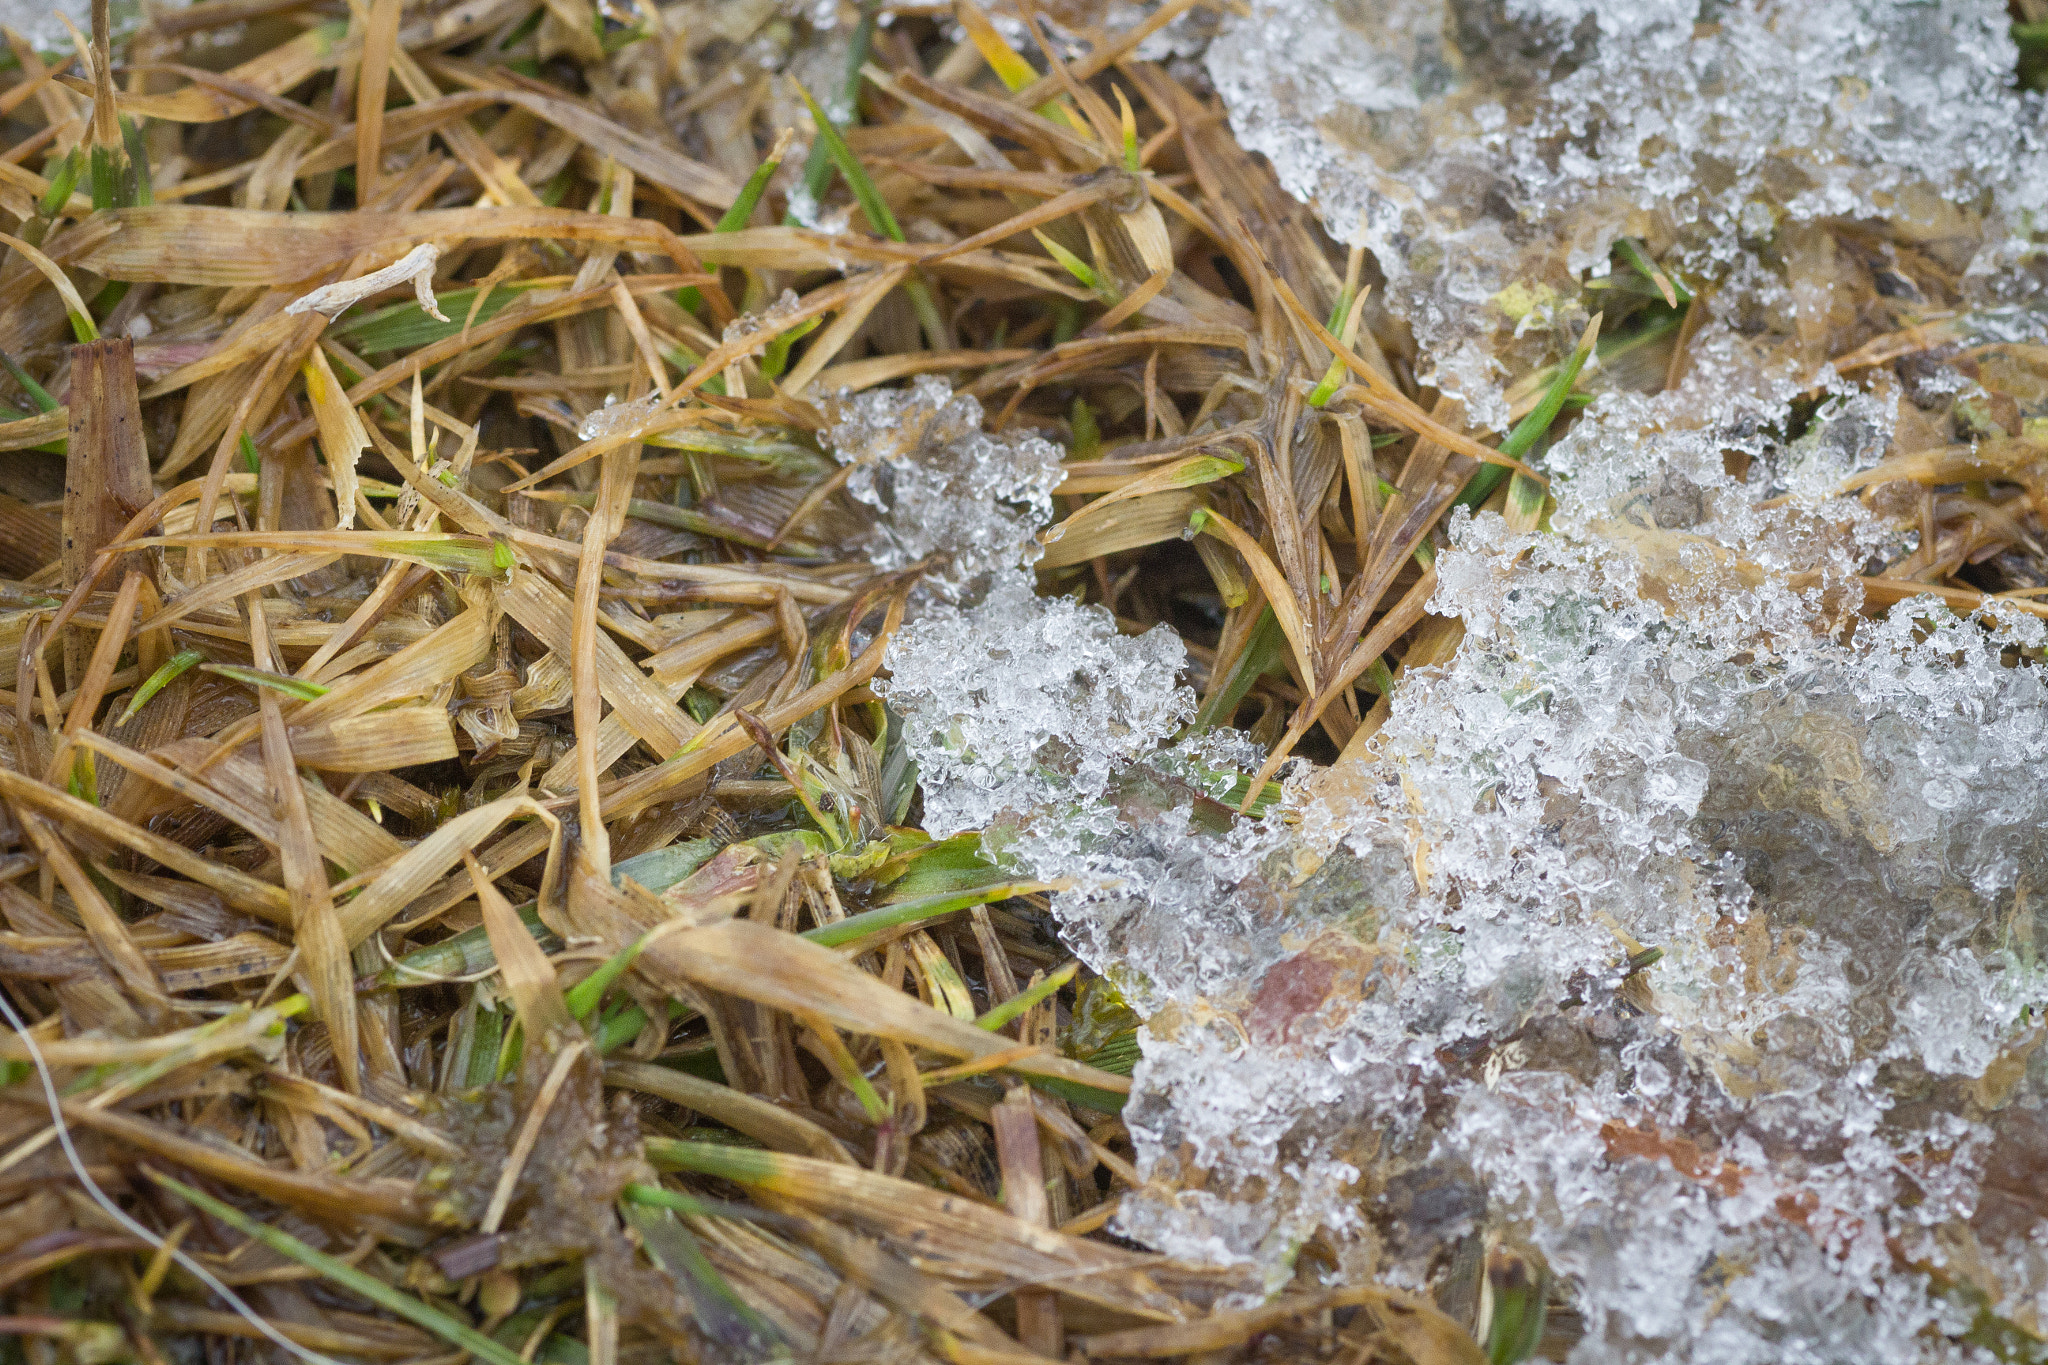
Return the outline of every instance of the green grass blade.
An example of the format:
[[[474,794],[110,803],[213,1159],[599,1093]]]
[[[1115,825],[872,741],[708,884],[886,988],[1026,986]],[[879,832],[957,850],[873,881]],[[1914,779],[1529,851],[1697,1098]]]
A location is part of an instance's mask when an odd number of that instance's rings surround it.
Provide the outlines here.
[[[1102,280],[1097,271],[1089,264],[1042,231],[1033,228],[1033,235],[1052,257],[1080,283],[1112,307],[1121,297]]]
[[[991,1031],[996,1031],[1039,1003],[1048,998],[1072,980],[1079,968],[1079,962],[1070,962],[1035,985],[986,1011],[974,1021],[976,1026]]]
[[[516,1352],[447,1314],[345,1262],[318,1251],[288,1233],[255,1220],[227,1204],[166,1175],[144,1168],[153,1181],[208,1214],[338,1285],[492,1365],[527,1365]]]
[[[1549,1278],[1548,1272],[1530,1265],[1523,1257],[1501,1248],[1489,1253],[1485,1272],[1491,1289],[1492,1309],[1485,1346],[1488,1365],[1515,1365],[1536,1356],[1545,1327]]]
[[[117,726],[126,724],[160,691],[192,668],[205,661],[205,656],[199,652],[187,650],[179,652],[154,672],[137,690],[116,722]]]
[[[1099,1113],[1112,1115],[1121,1114],[1129,1096],[1057,1077],[1020,1073],[1011,1073],[1035,1089]]]
[[[1136,1062],[1143,1056],[1135,1030],[1116,1035],[1083,1060],[1085,1064],[1097,1069],[1124,1076],[1132,1075]]]
[[[814,119],[818,141],[826,147],[829,156],[847,182],[870,225],[877,231],[897,242],[904,242],[906,238],[893,213],[836,127],[805,88],[792,78],[791,83],[804,101]]]
[[[67,785],[70,794],[94,806],[100,805],[95,766],[91,753],[79,752],[74,762],[72,775]]]
[[[1205,485],[1241,472],[1245,467],[1242,462],[1215,456],[1197,456],[1161,485],[1166,488],[1182,489]]]
[[[802,936],[822,946],[835,947],[883,930],[922,921],[994,901],[1048,889],[1048,883],[1031,881],[1001,883],[905,900],[806,931]]]
[[[1094,459],[1101,446],[1100,428],[1092,409],[1083,397],[1077,395],[1072,404],[1070,420],[1071,443],[1070,448],[1070,458],[1074,460]]]
[[[134,206],[153,206],[153,188],[149,166],[146,140],[136,122],[123,115],[118,121],[133,177],[131,201]]]
[[[95,212],[118,207],[121,168],[117,163],[114,149],[96,144],[89,151],[91,195]]]
[[[42,216],[54,220],[64,209],[76,187],[83,161],[80,148],[74,147],[57,166],[51,175],[49,187],[39,204]]]
[[[253,687],[264,687],[302,701],[309,701],[325,695],[332,689],[306,680],[244,666],[208,663],[201,666],[203,671],[210,672]]]
[[[1274,613],[1268,607],[1263,609],[1251,638],[1240,653],[1224,686],[1213,693],[1209,701],[1200,708],[1191,727],[1197,734],[1229,722],[1257,679],[1282,662],[1286,644]]]
[[[745,228],[764,194],[771,179],[781,165],[783,144],[778,142],[777,148],[754,171],[733,204],[720,218],[714,228],[716,233],[731,233]]]
[[[647,1024],[647,1016],[638,1004],[627,1004],[623,1007],[607,1014],[602,1018],[595,1033],[593,1045],[600,1056],[607,1056],[634,1040]],[[693,1012],[681,1002],[671,999],[667,1005],[667,1014],[671,1026]]]
[[[471,976],[494,967],[496,961],[485,929],[480,925],[401,956],[374,978],[374,985],[404,987],[436,984],[447,978]],[[719,850],[718,841],[707,839],[681,843],[621,861],[612,868],[615,883],[627,877],[656,893],[686,878]],[[546,952],[558,951],[561,946],[540,919],[536,903],[530,902],[516,908],[516,913]]]
[[[873,2],[862,5],[861,17],[851,37],[841,91],[842,102],[849,108],[855,107],[862,79],[861,72],[869,57],[877,18],[877,7]],[[829,182],[833,166],[832,157],[821,136],[812,145],[807,156],[804,173],[804,186],[814,204],[821,200]],[[794,213],[785,214],[784,226],[798,226]]]
[[[742,1185],[763,1185],[775,1180],[784,1170],[780,1154],[756,1148],[669,1138],[649,1137],[642,1143],[648,1160],[657,1167],[681,1170],[728,1180]]]
[[[1319,408],[1327,404],[1343,382],[1348,366],[1340,357],[1333,357],[1324,375],[1307,400],[1310,406]],[[1351,306],[1353,296],[1350,289],[1341,289],[1326,326],[1333,335],[1339,335]]]
[[[23,389],[36,406],[39,413],[49,413],[61,406],[47,391],[24,371],[4,350],[0,350],[0,363]]]
[[[629,1184],[622,1193],[628,1203],[668,1209],[687,1216],[728,1218],[744,1221],[775,1222],[778,1216],[752,1206],[722,1200],[701,1198],[662,1187],[643,1184]]]
[[[647,945],[649,934],[615,953],[594,972],[566,993],[565,1000],[572,1017],[581,1023],[598,1007],[606,990],[630,967]]]
[[[466,1088],[478,1088],[492,1083],[496,1078],[498,1062],[503,1049],[506,1015],[490,1008],[479,1008],[476,1013],[469,1064],[464,1080]]]
[[[450,321],[440,322],[422,312],[413,299],[342,321],[330,327],[330,335],[353,339],[355,350],[366,356],[397,350],[412,350],[460,335],[464,319],[479,290],[474,287],[439,293],[440,305]],[[488,321],[534,286],[530,282],[506,281],[496,286],[478,310],[475,323]]]
[[[1657,288],[1667,304],[1674,307],[1690,303],[1692,297],[1689,290],[1650,259],[1640,243],[1631,238],[1622,237],[1616,245],[1632,266]]]
[[[641,499],[630,499],[627,508],[627,517],[766,551],[769,545],[769,538],[708,514],[698,509]],[[777,548],[779,552],[800,558],[816,556],[823,553],[820,547],[794,537],[786,537]],[[592,493],[575,493],[558,500],[565,505],[588,508],[594,505],[596,495]]]
[[[1559,370],[1540,401],[1516,426],[1498,449],[1502,455],[1518,458],[1529,450],[1557,418],[1581,371],[1594,352],[1598,337],[1599,319],[1597,315],[1569,360]],[[1478,507],[1504,481],[1510,471],[1506,466],[1488,465],[1477,471],[1456,500],[1455,505]]]
[[[770,379],[779,379],[787,368],[790,350],[794,343],[813,332],[820,326],[822,319],[814,317],[774,337],[758,363],[763,374]]]
[[[627,1199],[622,1211],[655,1261],[684,1284],[699,1325],[706,1335],[740,1359],[788,1358],[788,1349],[777,1329],[737,1293],[666,1204],[652,1199]],[[634,1186],[633,1190],[648,1191],[652,1187]]]

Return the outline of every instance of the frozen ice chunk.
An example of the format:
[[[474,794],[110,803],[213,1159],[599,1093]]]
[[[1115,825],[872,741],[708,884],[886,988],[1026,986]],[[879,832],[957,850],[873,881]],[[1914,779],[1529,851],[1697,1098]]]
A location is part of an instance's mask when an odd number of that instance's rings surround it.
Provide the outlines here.
[[[1193,714],[1193,696],[1175,681],[1186,657],[1180,638],[1162,627],[1135,638],[1120,635],[1107,611],[1066,598],[1036,599],[1020,574],[1002,577],[984,603],[964,612],[933,615],[907,626],[888,654],[892,676],[876,687],[903,718],[905,736],[924,783],[926,827],[938,836],[983,827],[1003,813],[1035,813],[1049,804],[1091,803],[1102,796],[1115,769],[1148,751]]]
[[[1259,0],[1209,48],[1208,66],[1243,143],[1269,157],[1283,186],[1316,207],[1334,236],[1368,245],[1387,280],[1384,301],[1413,327],[1427,372],[1487,427],[1504,424],[1500,384],[1564,346],[1583,318],[1561,314],[1529,329],[1530,300],[1572,292],[1580,274],[1605,274],[1609,245],[1622,234],[1654,241],[1678,274],[1720,279],[1715,318],[1760,321],[1816,350],[1841,302],[1827,288],[1828,235],[1800,230],[1822,219],[1885,218],[1963,255],[1956,263],[1987,297],[2023,279],[2010,243],[2048,195],[2036,105],[2009,87],[2014,58],[2004,7],[1978,0],[1817,5],[1798,0],[1753,0],[1702,7],[1685,0],[1400,0],[1364,8],[1328,0]]]
[[[794,290],[785,289],[775,302],[761,312],[741,314],[726,324],[721,332],[721,340],[726,343],[758,336],[764,343],[786,328],[789,319],[800,310],[800,302]]]
[[[619,401],[616,397],[608,395],[603,404],[584,417],[577,430],[579,440],[587,442],[619,436],[641,429],[656,412],[669,405],[658,392],[636,400]]]
[[[2048,686],[2011,651],[2037,648],[2048,631],[2018,615],[1990,630],[1927,602],[1905,604],[1846,639],[1807,631],[1739,640],[1644,596],[1640,547],[1596,534],[1516,536],[1488,515],[1455,523],[1435,608],[1461,614],[1470,632],[1455,663],[1408,678],[1351,805],[1301,805],[1299,833],[1328,852],[1304,881],[1301,851],[1269,836],[1188,918],[1199,927],[1178,957],[1118,927],[1158,1000],[1128,1120],[1149,1187],[1120,1214],[1119,1230],[1172,1253],[1258,1265],[1276,1284],[1310,1235],[1351,1274],[1434,1288],[1463,1240],[1490,1233],[1535,1249],[1566,1281],[1588,1332],[1573,1359],[1763,1362],[1849,1340],[1879,1359],[1939,1360],[1972,1318],[1914,1267],[1975,1216],[1984,1128],[1962,1095],[2018,1084],[2037,1110],[2048,1097],[2048,1072],[2016,1070],[2048,991],[2037,942],[2048,795],[2031,776],[2048,756]],[[2028,1252],[1988,1260],[2012,1294],[2048,1295],[2048,1267]],[[1928,783],[1957,780],[1932,804]]]
[[[926,558],[939,557],[927,580],[949,601],[987,591],[993,579],[1035,561],[1041,554],[1035,532],[1053,517],[1051,495],[1063,478],[1060,448],[1033,433],[992,435],[982,431],[982,406],[970,396],[953,394],[944,380],[923,376],[906,389],[870,391],[834,401],[825,443],[842,464],[854,466],[846,485],[850,495],[882,513],[870,552],[879,568],[900,568]]]

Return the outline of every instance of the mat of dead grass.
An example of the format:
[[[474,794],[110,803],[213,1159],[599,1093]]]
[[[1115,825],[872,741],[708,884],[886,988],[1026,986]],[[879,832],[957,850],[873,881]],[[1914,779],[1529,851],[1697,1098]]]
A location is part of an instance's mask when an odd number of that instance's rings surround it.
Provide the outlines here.
[[[1380,1286],[1303,1287],[1255,1310],[1241,1276],[1162,1260],[1101,1231],[1137,1175],[1121,1120],[1134,1027],[1049,932],[1042,887],[1009,879],[966,840],[928,840],[889,714],[868,690],[921,572],[877,573],[858,549],[869,517],[822,437],[836,395],[935,373],[984,402],[994,426],[1051,430],[1072,452],[1040,579],[1189,637],[1205,724],[1244,724],[1281,757],[1358,762],[1400,672],[1450,658],[1462,628],[1426,614],[1438,523],[1461,500],[1540,526],[1545,484],[1521,458],[1580,402],[1595,341],[1518,386],[1514,433],[1475,433],[1415,383],[1401,331],[1370,304],[1370,261],[1334,251],[1200,98],[1130,50],[1185,2],[1071,60],[1012,48],[972,4],[907,6],[890,26],[843,15],[841,88],[805,92],[776,67],[802,33],[767,5],[594,8],[588,1],[212,0],[152,17],[110,53],[106,14],[61,57],[12,41],[0,202],[11,217],[0,294],[8,421],[0,422],[0,632],[16,665],[1,753],[0,976],[13,1026],[0,1057],[0,1355],[37,1362],[232,1360],[238,1352],[368,1360],[1237,1358],[1481,1359],[1468,1325]],[[1926,559],[1870,576],[1874,606],[1929,589],[1973,605],[1987,585],[1968,568],[2032,549],[2027,531],[1966,481],[2032,467],[2030,438],[2003,432],[1870,480],[1887,498],[1926,488]],[[1607,383],[1675,383],[1699,302],[1634,243],[1597,335]],[[1892,363],[1950,338],[1878,318],[1840,368]],[[1534,1349],[1541,1311],[1481,1329],[1496,1361]],[[850,219],[833,233],[780,216],[794,196]],[[1503,1306],[1529,1295],[1512,1256],[1493,1267]]]

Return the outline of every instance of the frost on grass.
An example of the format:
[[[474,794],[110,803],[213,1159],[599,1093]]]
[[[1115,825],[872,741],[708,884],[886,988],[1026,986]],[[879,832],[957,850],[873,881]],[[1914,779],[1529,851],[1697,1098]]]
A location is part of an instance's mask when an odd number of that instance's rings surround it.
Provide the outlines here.
[[[1328,1263],[1423,1287],[1469,1237],[1488,1232],[1529,1246],[1570,1283],[1587,1332],[1573,1359],[1729,1361],[1944,1358],[1943,1333],[1976,1311],[1943,1265],[1993,1280],[1998,1315],[2037,1322],[2048,1302],[2037,1216],[1985,1172],[2041,1169],[2039,1024],[2048,978],[2035,958],[2048,812],[2048,687],[2013,657],[2044,642],[2030,617],[1988,630],[1925,599],[1842,638],[1758,630],[1746,648],[1645,596],[1643,556],[1613,541],[1513,536],[1491,515],[1461,525],[1437,604],[1471,625],[1456,665],[1399,691],[1377,764],[1343,792],[1302,806],[1302,838],[1327,856],[1311,876],[1273,882],[1296,926],[1293,952],[1201,1002],[1152,1017],[1130,1125],[1154,1188],[1128,1202],[1120,1228],[1169,1251],[1260,1263],[1276,1281],[1313,1236]]]
[[[1076,951],[1119,982],[1147,1020],[1128,1123],[1146,1181],[1114,1226],[1139,1242],[1194,1260],[1254,1265],[1276,1289],[1309,1260],[1323,1275],[1431,1287],[1470,1245],[1500,1237],[1537,1255],[1564,1281],[1585,1329],[1576,1361],[1969,1360],[1958,1341],[1985,1315],[2027,1325],[2048,1315],[2048,1262],[2037,1189],[2048,1160],[2040,887],[2048,880],[2047,691],[2035,666],[2048,634],[2025,615],[1966,621],[1929,598],[1862,620],[1859,572],[1895,532],[1835,488],[1876,461],[1891,440],[1898,400],[1845,391],[1823,401],[1802,436],[1786,441],[1782,394],[1717,425],[1656,427],[1686,396],[1604,398],[1549,455],[1560,499],[1549,534],[1517,536],[1492,514],[1455,520],[1434,606],[1468,628],[1455,663],[1405,679],[1371,764],[1290,782],[1283,819],[1233,821],[1233,785],[1259,755],[1238,735],[1185,738],[1180,644],[1164,631],[1124,638],[1100,608],[1029,595],[1021,535],[978,606],[933,605],[893,646],[885,691],[922,773],[929,829],[984,828],[987,850],[1025,873],[1069,882],[1053,904]]]
[[[925,580],[950,602],[986,592],[995,578],[1039,558],[1036,533],[1052,516],[1051,494],[1062,478],[1060,448],[1033,433],[992,435],[982,431],[983,411],[975,398],[953,394],[945,381],[925,376],[906,389],[869,391],[833,403],[825,442],[842,464],[853,466],[846,485],[849,494],[882,513],[870,556],[880,568],[901,568],[935,555],[946,556]]]
[[[1144,1179],[1114,1229],[1163,1252],[1260,1268],[1270,1288],[1311,1276],[1435,1288],[1490,1239],[1521,1247],[1557,1274],[1582,1327],[1575,1362],[1977,1361],[2048,1326],[2048,974],[2038,956],[2048,875],[2048,703],[2040,623],[2014,612],[1965,620],[1929,597],[1863,616],[1864,581],[1914,548],[1913,522],[1843,494],[1889,455],[1955,439],[1927,428],[1976,382],[1941,362],[1840,376],[1827,363],[1873,292],[1902,326],[1928,305],[1886,252],[1912,250],[1957,282],[1959,341],[2031,339],[2041,331],[2031,219],[2043,190],[2039,101],[2007,90],[2006,16],[1991,4],[1691,5],[1401,0],[1371,7],[1258,1],[1207,57],[1237,129],[1346,238],[1364,222],[1390,308],[1476,425],[1497,424],[1505,383],[1555,358],[1585,322],[1579,278],[1605,276],[1617,236],[1638,237],[1682,277],[1718,282],[1678,373],[1662,350],[1608,357],[1593,406],[1543,458],[1559,502],[1545,535],[1518,536],[1491,514],[1454,521],[1433,608],[1467,627],[1456,661],[1403,679],[1369,761],[1290,781],[1281,812],[1259,823],[1231,819],[1244,740],[1182,737],[1170,641],[1120,639],[1100,612],[1022,595],[1031,519],[933,532],[919,547],[1018,546],[987,606],[913,626],[890,657],[935,829],[985,822],[987,848],[1033,874],[1072,881],[1053,905],[1078,953],[1119,982],[1147,1021],[1128,1122]],[[1895,235],[1845,266],[1846,221],[1880,217]],[[998,669],[994,642],[1023,636],[1045,666]],[[939,394],[876,400],[923,413]]]
[[[1508,1238],[1563,1277],[1586,1329],[1575,1360],[1946,1359],[1980,1310],[2023,1323],[2048,1311],[2035,1182],[2048,1156],[2038,1018],[2048,981],[2036,958],[2048,815],[2048,689],[2018,657],[2045,644],[2032,619],[1961,620],[1930,599],[1859,621],[1856,570],[1886,533],[1853,501],[1816,492],[1868,466],[1889,428],[1883,402],[1839,399],[1793,443],[1756,429],[1633,440],[1647,414],[1610,399],[1552,453],[1562,499],[1550,535],[1516,536],[1494,515],[1457,520],[1435,607],[1468,623],[1457,662],[1405,681],[1372,765],[1292,785],[1286,821],[1233,822],[1221,800],[1257,753],[1240,737],[1177,738],[1192,701],[1174,682],[1182,651],[1165,632],[1122,638],[1101,609],[1030,596],[1015,565],[976,608],[933,611],[901,636],[885,689],[920,767],[932,832],[982,826],[990,852],[1035,875],[1070,880],[1053,904],[1078,952],[1121,983],[1148,1020],[1128,1123],[1148,1185],[1118,1215],[1124,1235],[1193,1260],[1255,1265],[1277,1289],[1311,1248],[1321,1273],[1428,1287],[1474,1238]],[[1747,440],[1745,477],[1727,474],[1714,441]]]
[[[1104,797],[1113,772],[1150,750],[1193,714],[1192,698],[1174,679],[1184,662],[1184,646],[1172,632],[1158,628],[1136,639],[1121,636],[1106,610],[1064,598],[1038,599],[1025,576],[1014,571],[999,580],[985,602],[962,613],[931,616],[906,628],[890,655],[892,677],[881,690],[900,717],[924,787],[926,829],[940,837],[989,825],[1002,816],[1030,816],[1050,807],[1091,805]]]
[[[1502,383],[1567,344],[1580,274],[1605,275],[1611,242],[1624,234],[1654,243],[1669,268],[1722,279],[1714,323],[1752,337],[1763,324],[1811,340],[1844,301],[1825,285],[1832,243],[1818,221],[1879,217],[1901,225],[1910,239],[1945,258],[1982,223],[1985,254],[1951,261],[1983,307],[2008,301],[2025,234],[2048,189],[2037,107],[2007,89],[2014,61],[2005,6],[1972,0],[1815,4],[1805,0],[1750,0],[1702,6],[1687,0],[1399,0],[1363,8],[1325,0],[1261,0],[1209,50],[1208,65],[1241,140],[1270,158],[1284,186],[1313,205],[1339,240],[1362,240],[1387,276],[1386,303],[1411,325],[1438,383],[1488,426],[1503,423]]]

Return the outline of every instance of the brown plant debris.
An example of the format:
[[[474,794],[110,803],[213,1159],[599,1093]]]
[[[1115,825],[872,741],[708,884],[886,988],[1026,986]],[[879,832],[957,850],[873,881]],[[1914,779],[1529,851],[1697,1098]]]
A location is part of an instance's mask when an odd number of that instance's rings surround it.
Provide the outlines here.
[[[867,687],[926,567],[880,574],[860,549],[870,518],[821,441],[832,395],[942,374],[1007,427],[1048,431],[1071,451],[1041,586],[1107,603],[1131,631],[1170,621],[1192,643],[1204,715],[1327,762],[1372,734],[1398,668],[1448,659],[1459,627],[1426,615],[1438,523],[1461,496],[1537,524],[1542,476],[1412,382],[1412,344],[1370,298],[1371,263],[1335,252],[1197,95],[1101,32],[1075,66],[1009,50],[976,5],[906,4],[886,28],[842,4],[855,48],[839,132],[821,131],[784,66],[812,35],[768,3],[591,4],[584,0],[208,0],[151,15],[119,46],[104,19],[75,53],[18,55],[0,84],[7,253],[0,267],[0,634],[14,663],[0,759],[0,988],[19,1027],[0,1039],[0,1356],[37,1365],[275,1358],[540,1360],[1480,1359],[1467,1327],[1419,1298],[1314,1277],[1260,1308],[1242,1276],[1151,1257],[1100,1230],[1130,1181],[1128,1041],[1074,1055],[1077,981],[1036,897],[956,842],[927,839],[891,780],[889,716]],[[1873,502],[1925,525],[1920,551],[1872,576],[1870,596],[2042,589],[2043,442],[2000,395],[2042,386],[2039,348],[1994,345],[1963,356],[1990,398],[1866,476]],[[1602,341],[1661,326],[1652,386],[1683,371],[1669,283],[1608,313]],[[1889,363],[1954,340],[1876,321],[1845,341],[1840,369]]]

